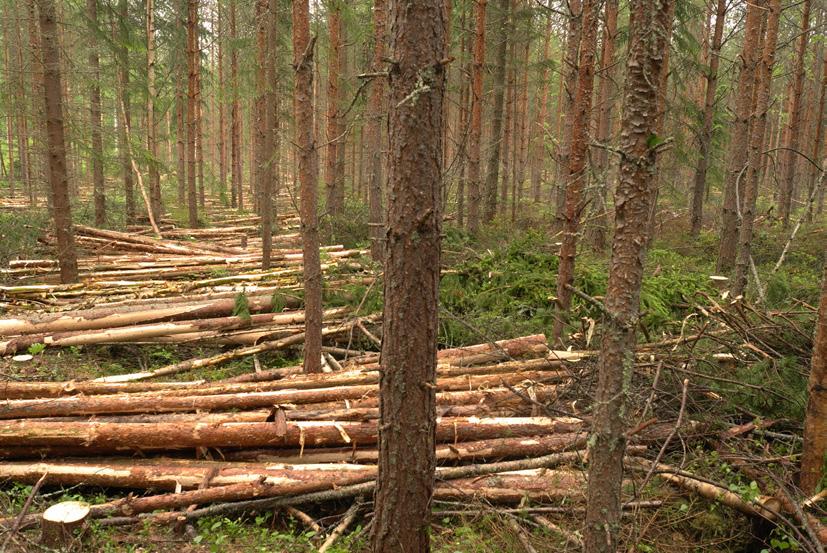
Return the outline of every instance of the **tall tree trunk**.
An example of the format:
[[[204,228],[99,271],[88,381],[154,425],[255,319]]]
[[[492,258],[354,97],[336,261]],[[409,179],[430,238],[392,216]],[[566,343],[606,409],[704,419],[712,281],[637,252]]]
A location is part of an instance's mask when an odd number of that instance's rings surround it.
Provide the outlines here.
[[[754,218],[759,187],[759,171],[764,149],[765,131],[771,94],[772,74],[774,65],[781,7],[780,0],[767,0],[768,9],[766,35],[764,39],[763,55],[757,73],[755,113],[749,138],[749,150],[744,185],[744,194],[741,202],[737,257],[731,291],[733,297],[743,294],[747,284],[751,259],[751,245],[753,237]]]
[[[198,193],[198,200],[199,206],[203,209],[206,205],[206,186],[204,176],[204,164],[205,166],[204,153],[203,112],[204,105],[202,94],[200,51],[200,43],[198,49],[196,68],[196,99],[195,110],[196,114],[195,129],[197,171]]]
[[[15,116],[10,108],[6,113],[7,135],[7,146],[9,158],[9,169],[7,175],[9,190],[9,197],[14,198],[15,194],[16,176],[14,159],[15,125]],[[5,67],[11,67],[11,45],[9,40],[4,40],[4,61]],[[4,14],[5,22],[7,26],[4,31],[9,32],[8,26],[12,24],[13,19],[8,12],[12,9],[8,3]],[[14,98],[14,89],[12,79],[7,79],[8,88],[7,93],[9,98]],[[41,90],[41,94],[38,98],[43,95]]]
[[[718,0],[715,15],[715,23],[709,53],[709,64],[706,73],[706,87],[702,128],[698,137],[699,155],[694,173],[692,202],[690,210],[691,216],[691,237],[698,237],[703,223],[703,206],[706,193],[706,177],[710,161],[713,136],[713,125],[715,112],[718,72],[724,25],[727,11],[727,0]]]
[[[468,161],[468,203],[467,228],[472,234],[476,234],[479,229],[480,219],[480,206],[481,194],[480,167],[482,120],[483,67],[485,62],[485,25],[487,0],[476,0],[475,37],[473,51],[473,61],[471,95],[471,112]]]
[[[547,135],[546,128],[550,95],[551,82],[550,78],[550,52],[551,38],[553,34],[553,25],[554,19],[548,14],[548,23],[544,40],[541,77],[542,89],[539,109],[534,122],[534,137],[531,143],[531,158],[530,165],[533,202],[539,203],[541,196],[541,186],[545,161],[545,144]],[[609,0],[607,4],[616,0]]]
[[[43,105],[39,100],[43,95],[43,69],[41,63],[41,43],[37,20],[37,11],[35,0],[27,0],[28,21],[30,58],[32,62],[31,70],[31,92],[33,116],[33,144],[30,154],[30,164],[34,176],[33,180],[34,194],[37,195],[39,191],[43,189],[46,182],[46,170],[48,163],[48,153],[45,148],[46,138],[45,120],[43,112]]]
[[[520,70],[521,78],[519,89],[519,95],[515,90],[517,116],[514,121],[519,123],[518,131],[514,133],[515,172],[516,178],[516,199],[518,203],[523,199],[524,188],[526,177],[526,171],[528,156],[528,82],[529,62],[531,42],[531,35],[526,32],[526,38],[522,45],[521,59],[517,63],[522,66]]]
[[[197,169],[196,148],[198,97],[198,65],[200,65],[198,43],[198,0],[187,0],[187,58],[188,80],[187,109],[187,182],[188,225],[193,228],[198,227],[198,199],[196,185],[196,175]]]
[[[503,165],[502,170],[503,174],[500,195],[500,210],[505,215],[508,211],[508,200],[512,181],[512,168],[514,141],[514,113],[516,88],[515,83],[516,78],[515,47],[514,41],[510,41],[509,50],[509,64],[505,86],[506,90],[505,111],[503,124],[502,153]]]
[[[344,145],[344,139],[340,136],[344,130],[341,124],[340,103],[341,96],[340,83],[340,74],[343,69],[342,65],[343,57],[341,5],[335,0],[330,3],[328,11],[329,46],[328,63],[328,76],[326,128],[327,134],[325,182],[327,194],[327,210],[330,215],[336,216],[341,214],[343,207],[339,200],[341,195],[339,188],[343,186],[342,169],[339,162]]]
[[[750,133],[750,125],[753,112],[753,93],[755,86],[755,71],[760,54],[758,46],[761,36],[761,22],[763,17],[762,0],[748,3],[742,50],[739,58],[740,70],[734,120],[730,126],[732,139],[729,144],[727,155],[728,162],[724,188],[724,198],[722,208],[722,223],[720,247],[716,267],[718,272],[730,271],[735,261],[738,229],[738,210],[737,199],[743,197],[742,188],[743,172],[746,166],[748,151],[746,138]]]
[[[184,207],[187,203],[187,139],[186,116],[187,108],[186,85],[186,79],[180,79],[177,86],[176,97],[176,133],[177,157],[178,203],[179,207]]]
[[[277,129],[278,123],[276,86],[278,80],[275,48],[277,39],[276,24],[276,0],[256,0],[257,40],[257,53],[258,63],[256,79],[257,147],[256,162],[257,186],[261,219],[262,247],[262,269],[269,269],[271,261],[273,220],[273,186],[277,179]]]
[[[259,207],[259,213],[262,217],[262,239],[264,235],[264,225],[263,206],[264,194],[270,177],[267,167],[267,159],[270,153],[269,149],[267,127],[267,86],[268,28],[269,0],[255,0],[255,7],[255,76],[255,96],[253,100],[253,109],[251,113],[251,131],[254,135],[254,146],[252,172],[256,190],[259,196],[256,203]],[[262,267],[269,267],[270,261],[270,251],[263,251]]]
[[[499,16],[496,49],[496,63],[494,75],[494,100],[491,129],[492,137],[487,168],[485,186],[485,199],[483,220],[487,223],[492,222],[497,210],[497,202],[498,184],[503,130],[502,131],[506,70],[506,56],[508,48],[510,26],[509,22],[510,0],[499,0],[498,5]]]
[[[825,112],[825,102],[827,95],[827,50],[823,55],[822,77],[820,87],[818,106],[814,115],[816,134],[813,143],[812,156],[813,160],[818,159],[823,143],[827,142],[824,137],[825,131],[825,125],[823,124]],[[818,213],[822,213],[823,209],[824,191],[824,187],[820,187],[817,193],[818,197],[816,203],[817,206],[809,206],[808,218],[811,222],[814,209]],[[808,183],[808,197],[812,195],[812,191],[816,184],[817,170],[815,167],[811,167],[811,171]]]
[[[30,160],[30,153],[27,110],[28,112],[25,78],[26,69],[23,54],[22,23],[19,13],[15,13],[14,27],[15,33],[15,59],[16,63],[15,72],[16,91],[18,116],[17,121],[18,156],[21,165],[20,172],[26,192],[29,197],[31,205],[35,205],[35,198]]]
[[[600,66],[600,86],[598,94],[597,142],[608,147],[611,137],[611,127],[615,90],[614,52],[617,36],[618,0],[607,0],[604,9],[604,18],[603,39]],[[593,152],[596,169],[592,230],[590,235],[592,247],[597,251],[605,250],[608,229],[607,198],[609,187],[609,150],[601,146]]]
[[[89,53],[88,60],[90,71],[90,94],[89,98],[91,131],[91,150],[95,216],[95,225],[104,226],[106,222],[106,206],[104,182],[102,133],[101,95],[100,90],[100,72],[97,41],[98,28],[97,11],[97,0],[87,0],[87,14],[89,29]]]
[[[225,202],[227,198],[227,158],[226,135],[226,111],[227,103],[224,98],[226,93],[224,71],[224,66],[225,50],[224,45],[226,41],[222,15],[222,7],[221,2],[216,2],[217,36],[217,90],[216,94],[219,96],[218,105],[218,141],[217,146],[218,152],[219,174],[219,186]]]
[[[241,118],[238,87],[238,56],[235,41],[237,37],[236,19],[237,13],[236,0],[230,0],[229,7],[230,47],[230,84],[232,97],[230,110],[231,126],[230,132],[231,148],[231,205],[240,209],[244,208],[243,195],[242,162],[241,149]]]
[[[565,323],[564,317],[571,305],[572,292],[569,287],[573,284],[578,231],[581,211],[583,207],[581,198],[586,176],[585,168],[588,145],[588,134],[591,118],[591,108],[594,73],[597,22],[596,5],[595,0],[584,0],[581,9],[582,28],[579,52],[577,90],[571,114],[571,132],[564,216],[564,233],[560,252],[557,285],[557,300],[560,313],[554,322],[553,335],[556,340],[561,340]]]
[[[808,400],[804,424],[804,435],[803,452],[801,464],[800,487],[806,495],[814,494],[824,478],[824,460],[827,453],[827,264],[825,262],[820,301],[817,318],[811,368],[808,385]]]
[[[133,224],[136,218],[136,208],[134,192],[133,172],[127,145],[126,127],[131,125],[131,104],[129,86],[129,37],[128,4],[127,0],[118,0],[118,19],[115,30],[115,38],[118,42],[117,53],[118,74],[117,87],[117,100],[119,107],[117,111],[119,123],[118,147],[123,177],[123,185],[125,204],[125,217],[127,224]]]
[[[390,56],[398,61],[390,75],[389,126],[390,130],[388,234],[387,255],[385,266],[385,309],[380,402],[379,469],[374,502],[376,506],[372,540],[374,553],[395,553],[401,550],[412,553],[430,551],[431,497],[434,485],[435,457],[435,392],[441,221],[442,135],[443,100],[445,81],[444,56],[445,13],[442,0],[420,0],[414,4],[395,1],[390,2],[391,40]]]
[[[376,76],[371,79],[367,110],[368,118],[366,129],[366,139],[368,154],[369,231],[371,242],[371,255],[374,260],[381,262],[384,257],[384,226],[382,188],[382,154],[383,150],[382,131],[382,123],[384,115],[385,77]],[[378,75],[384,67],[386,33],[385,29],[386,17],[386,0],[375,0],[373,6],[374,43],[371,71]]]
[[[574,113],[574,100],[578,76],[578,61],[582,23],[581,0],[568,0],[569,9],[566,42],[561,70],[562,72],[560,98],[558,102],[558,118],[562,119],[562,124],[558,126],[559,145],[557,155],[557,177],[555,187],[556,226],[562,228],[564,224],[566,192],[569,173],[570,142],[572,131],[572,120]]]
[[[805,69],[804,65],[809,35],[810,11],[810,0],[803,0],[801,23],[801,33],[799,37],[794,66],[789,89],[789,106],[788,125],[786,131],[784,149],[780,154],[783,158],[779,200],[779,214],[785,229],[789,224],[790,214],[792,210],[792,201],[794,193],[795,171],[799,154],[801,132],[802,102]]]
[[[161,218],[162,203],[158,165],[158,153],[156,135],[156,123],[154,103],[156,94],[155,85],[155,46],[154,11],[153,0],[146,0],[147,66],[147,97],[146,120],[147,146],[149,157],[148,169],[150,194],[150,207],[156,221]]]
[[[298,169],[301,191],[300,209],[303,258],[304,262],[303,278],[304,284],[305,319],[304,371],[310,373],[321,372],[322,280],[319,250],[319,236],[317,216],[317,181],[318,171],[313,114],[314,105],[313,70],[313,56],[315,40],[310,38],[309,23],[309,9],[307,0],[294,0],[292,11],[292,34],[295,76],[294,105],[295,111],[294,121],[295,141],[298,151]]]
[[[656,120],[650,115],[658,109],[659,79],[670,28],[671,0],[632,0],[629,29],[629,59],[627,63],[620,148],[622,153],[615,206],[615,223],[609,279],[605,301],[604,331],[598,365],[599,373],[595,415],[589,444],[588,499],[584,532],[584,552],[589,553],[615,553],[618,549],[618,538],[621,527],[621,490],[623,478],[623,458],[626,446],[625,431],[625,418],[627,390],[634,369],[636,334],[644,262],[648,215],[654,202],[656,181],[654,171],[658,152],[650,139],[655,133]]]
[[[42,45],[44,76],[44,100],[49,156],[49,177],[52,199],[52,212],[57,243],[57,253],[62,283],[74,282],[78,280],[78,268],[74,240],[66,165],[66,153],[64,135],[62,102],[61,93],[62,89],[55,5],[53,0],[38,0]]]

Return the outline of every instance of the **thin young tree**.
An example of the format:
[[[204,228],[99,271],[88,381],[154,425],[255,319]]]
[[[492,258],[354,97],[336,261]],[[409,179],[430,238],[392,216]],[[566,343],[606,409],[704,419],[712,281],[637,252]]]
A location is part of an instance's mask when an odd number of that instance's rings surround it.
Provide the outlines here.
[[[577,89],[572,108],[570,145],[563,226],[564,231],[559,260],[557,284],[557,301],[560,312],[553,325],[553,335],[556,340],[561,340],[565,322],[564,313],[568,311],[571,305],[577,243],[581,212],[583,208],[581,196],[587,176],[585,171],[588,146],[588,134],[591,118],[597,24],[597,4],[592,0],[584,0],[580,11],[581,25],[577,85]]]
[[[440,258],[443,102],[445,82],[445,13],[443,0],[420,0],[414,3],[393,0],[389,3],[391,28],[390,57],[396,61],[390,73],[389,127],[390,131],[388,233],[385,279],[384,336],[381,356],[379,461],[372,540],[374,553],[427,552],[431,549],[429,531],[435,464],[435,390]]]
[[[149,157],[148,167],[150,196],[150,205],[155,221],[159,220],[161,216],[161,207],[162,203],[158,165],[158,152],[156,136],[155,100],[156,93],[155,80],[155,65],[156,61],[155,44],[154,11],[153,0],[146,0],[146,19],[147,51],[146,55],[147,81],[146,129],[147,139],[147,149]]]
[[[198,198],[196,184],[197,167],[196,148],[198,99],[198,67],[200,63],[198,41],[198,0],[187,0],[187,18],[186,22],[187,42],[187,68],[188,72],[187,107],[187,147],[186,151],[187,159],[187,185],[188,223],[190,227],[194,228],[198,226]]]
[[[342,16],[340,3],[336,0],[329,0],[328,15],[329,48],[328,59],[328,82],[327,93],[326,136],[325,178],[327,211],[330,215],[340,215],[343,209],[344,187],[343,168],[339,162],[344,149],[343,126],[340,112],[341,92],[340,74],[343,70]]]
[[[237,11],[236,0],[230,0],[229,7],[230,51],[230,79],[231,95],[230,118],[231,186],[231,205],[243,210],[244,204],[242,173],[241,136],[241,114],[238,89],[238,55],[235,43],[237,36]]]
[[[569,0],[567,4],[568,10],[568,19],[562,67],[561,88],[558,104],[558,130],[560,136],[556,162],[556,168],[557,176],[554,189],[555,191],[556,225],[562,229],[564,219],[565,199],[568,175],[570,143],[574,100],[577,88],[578,68],[578,58],[580,45],[581,23],[581,0]]]
[[[310,37],[308,0],[294,0],[292,7],[293,66],[295,71],[294,102],[294,128],[298,162],[298,175],[300,183],[300,206],[303,264],[303,277],[305,310],[304,371],[310,373],[321,372],[322,318],[322,276],[320,264],[317,206],[317,180],[318,172],[313,111],[314,107],[313,68],[313,58],[315,39]]]
[[[502,139],[502,130],[507,62],[506,55],[508,51],[510,10],[510,0],[499,0],[498,5],[499,17],[497,23],[496,44],[496,62],[494,76],[494,102],[493,106],[491,130],[492,141],[489,152],[484,191],[485,195],[483,221],[489,223],[493,220],[497,210],[497,198]]]
[[[131,125],[131,109],[129,52],[130,28],[128,17],[128,0],[118,0],[117,16],[114,30],[116,45],[117,73],[117,103],[124,109],[117,109],[118,119],[118,148],[123,179],[123,188],[125,203],[125,217],[128,224],[134,223],[136,215],[136,208],[134,190],[133,172],[126,142],[127,138],[125,128]]]
[[[717,0],[717,5],[715,13],[715,22],[708,54],[709,60],[709,65],[705,72],[705,92],[702,128],[698,136],[699,153],[694,173],[692,201],[690,210],[691,218],[691,236],[695,237],[699,235],[703,222],[703,210],[706,191],[706,179],[711,157],[718,76],[724,26],[728,5],[727,0]]]
[[[487,0],[476,0],[475,35],[473,50],[472,81],[471,90],[471,106],[468,157],[468,201],[467,228],[472,233],[479,231],[480,217],[481,184],[480,177],[480,167],[482,124],[483,67],[485,62],[485,28]]]
[[[98,11],[97,0],[87,0],[87,15],[89,31],[89,48],[88,61],[91,74],[89,93],[89,97],[91,132],[91,153],[95,215],[95,224],[100,227],[106,224],[106,203],[104,183],[101,101],[100,80],[100,67],[97,42],[98,28]]]
[[[66,151],[64,133],[60,60],[55,4],[53,0],[38,0],[40,32],[42,43],[42,64],[44,72],[44,100],[49,157],[49,179],[52,201],[52,214],[57,244],[57,252],[61,283],[77,282],[78,278],[78,267],[74,239],[66,162]]]
[[[382,132],[382,123],[384,116],[385,77],[381,75],[384,66],[385,40],[386,0],[375,0],[373,6],[373,54],[371,70],[374,74],[371,78],[367,110],[368,119],[365,130],[365,141],[368,152],[369,233],[371,241],[371,256],[376,261],[382,261],[384,256],[383,242],[384,238],[382,187],[382,153],[383,149]]]
[[[630,8],[629,51],[626,71],[621,128],[619,178],[615,195],[615,220],[609,278],[605,300],[604,331],[598,365],[598,384],[592,433],[589,440],[588,499],[584,531],[584,552],[589,553],[615,553],[618,549],[618,538],[621,527],[621,491],[623,476],[623,458],[626,444],[624,415],[627,401],[627,387],[634,369],[637,320],[640,312],[640,291],[642,283],[648,216],[655,199],[657,144],[654,140],[656,120],[650,115],[657,111],[660,73],[671,24],[669,16],[671,0],[632,0]]]

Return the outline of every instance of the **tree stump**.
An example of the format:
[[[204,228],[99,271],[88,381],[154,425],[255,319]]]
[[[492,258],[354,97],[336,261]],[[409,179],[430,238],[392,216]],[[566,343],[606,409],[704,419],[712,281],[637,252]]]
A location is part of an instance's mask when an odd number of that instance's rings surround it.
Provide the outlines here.
[[[90,513],[90,507],[87,503],[76,501],[65,501],[49,507],[43,514],[41,522],[41,544],[52,549],[62,550],[69,550],[77,538],[76,530],[82,529]]]

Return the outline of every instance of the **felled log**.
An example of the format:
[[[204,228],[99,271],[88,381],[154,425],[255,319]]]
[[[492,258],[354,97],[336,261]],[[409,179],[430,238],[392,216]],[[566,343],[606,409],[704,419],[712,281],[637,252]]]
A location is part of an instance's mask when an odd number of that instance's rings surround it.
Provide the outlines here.
[[[0,422],[0,446],[26,447],[51,446],[109,448],[114,451],[132,448],[176,449],[198,447],[325,447],[352,444],[371,445],[377,442],[377,422],[295,421],[280,421],[260,423],[141,423],[125,424],[98,422],[46,422],[34,420],[15,420]],[[441,418],[437,420],[436,436],[437,442],[473,441],[508,436],[514,437],[537,436],[577,431],[583,427],[581,421],[569,418],[523,417],[519,418]],[[0,473],[2,479],[6,465],[1,465]]]
[[[76,236],[88,236],[116,241],[120,243],[124,243],[141,244],[151,246],[157,246],[161,247],[170,253],[175,253],[183,255],[198,255],[207,252],[217,252],[235,254],[244,253],[237,250],[215,246],[211,244],[201,243],[191,245],[182,243],[146,237],[134,234],[95,228],[82,225],[74,225]]]

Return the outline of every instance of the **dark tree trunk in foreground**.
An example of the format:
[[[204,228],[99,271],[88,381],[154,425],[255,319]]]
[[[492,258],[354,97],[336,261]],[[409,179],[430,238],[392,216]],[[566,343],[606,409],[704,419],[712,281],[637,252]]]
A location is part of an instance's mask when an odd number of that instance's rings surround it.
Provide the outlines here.
[[[384,257],[384,234],[382,198],[382,123],[384,116],[385,79],[381,77],[373,77],[370,86],[367,111],[368,119],[365,131],[365,139],[368,150],[369,229],[371,244],[371,256],[376,261],[382,261]],[[373,51],[372,72],[377,73],[381,72],[385,66],[384,59],[386,27],[386,0],[375,0],[373,7],[374,40]]]
[[[88,61],[90,72],[90,96],[91,150],[93,181],[95,216],[95,224],[100,227],[106,224],[106,207],[104,183],[101,103],[100,80],[100,68],[97,41],[98,28],[97,7],[97,0],[87,0],[87,15],[89,28],[90,46]]]
[[[760,178],[760,170],[764,147],[764,140],[771,95],[772,75],[775,59],[781,9],[780,0],[768,0],[767,5],[768,10],[762,59],[756,74],[756,97],[752,127],[750,131],[748,157],[740,209],[740,219],[735,270],[731,288],[733,297],[743,294],[747,284],[751,262],[751,247],[757,198]]]
[[[717,272],[729,271],[735,263],[738,228],[737,198],[741,197],[743,172],[747,161],[747,144],[753,112],[753,93],[755,85],[755,73],[760,53],[759,49],[762,19],[764,13],[763,0],[747,4],[747,9],[743,45],[738,61],[741,67],[739,77],[734,120],[730,127],[731,136],[739,138],[730,141],[726,158],[728,162],[724,188],[724,197],[722,209],[722,220],[721,239],[717,263]]]
[[[709,67],[706,74],[706,90],[705,95],[703,125],[698,139],[699,153],[693,181],[693,193],[691,207],[691,236],[695,237],[699,235],[703,222],[703,206],[706,190],[706,177],[710,161],[713,136],[713,126],[715,110],[720,49],[721,50],[724,25],[727,9],[728,0],[718,0],[715,16],[715,24],[709,52]]]
[[[486,7],[487,0],[477,0],[476,7],[475,39],[473,49],[473,55],[471,95],[471,106],[468,155],[468,201],[467,228],[472,233],[479,231],[481,190],[480,173],[481,138],[482,130],[482,116],[483,66],[485,62],[485,29]]]
[[[57,242],[57,253],[62,283],[76,282],[78,278],[78,268],[74,241],[67,174],[62,101],[61,93],[62,89],[60,67],[60,57],[54,0],[38,0],[42,46],[44,75],[44,99],[49,157],[49,177],[52,199],[52,212]]]
[[[813,350],[811,370],[808,386],[808,402],[805,418],[803,451],[800,481],[800,487],[806,495],[814,494],[824,477],[824,460],[827,453],[827,263],[825,263],[821,294]]]
[[[372,539],[374,553],[426,552],[430,550],[429,528],[435,465],[435,389],[441,214],[440,188],[442,176],[442,124],[445,71],[443,66],[446,22],[443,0],[419,0],[414,3],[391,0],[389,10],[391,29],[390,57],[398,62],[390,73],[389,127],[390,131],[388,233],[387,254],[385,266],[385,309],[380,400],[379,471],[375,496],[376,506]]]
[[[565,201],[564,230],[560,255],[557,283],[557,300],[559,312],[554,324],[553,335],[556,340],[561,340],[564,328],[566,313],[571,305],[572,293],[568,286],[573,285],[577,241],[582,205],[582,192],[586,177],[586,158],[588,147],[588,131],[591,119],[591,106],[594,76],[594,65],[597,23],[596,4],[593,0],[584,0],[581,9],[581,21],[582,25],[577,83],[577,91],[571,113],[571,133]]]
[[[500,161],[505,86],[506,74],[506,55],[508,50],[509,34],[509,12],[510,0],[500,0],[498,7],[499,14],[497,40],[496,63],[493,78],[495,89],[491,128],[491,144],[488,159],[484,192],[485,196],[483,219],[485,223],[491,223],[497,211],[497,197]]]
[[[188,76],[187,121],[187,187],[188,221],[189,226],[193,228],[198,227],[198,201],[196,185],[197,164],[196,149],[198,99],[197,88],[199,56],[198,41],[198,0],[187,0],[187,60]]]
[[[313,118],[314,100],[313,75],[313,55],[315,40],[310,38],[308,0],[294,0],[292,11],[292,34],[295,76],[294,103],[295,114],[294,118],[295,142],[298,152],[298,173],[300,184],[300,205],[303,263],[305,317],[304,372],[321,372],[322,316],[322,279],[319,250],[319,236],[317,214],[317,181],[318,169]]]
[[[634,366],[634,351],[648,226],[647,219],[655,197],[655,179],[656,145],[652,144],[656,121],[651,115],[657,111],[659,82],[670,23],[668,16],[672,0],[633,0],[631,4],[629,58],[627,64],[620,143],[621,156],[618,182],[615,198],[615,233],[613,239],[609,279],[605,301],[604,332],[598,366],[599,373],[595,415],[589,449],[588,501],[584,531],[584,552],[589,553],[616,553],[621,525],[621,490],[623,475],[623,458],[626,444],[624,416],[627,390]]]

